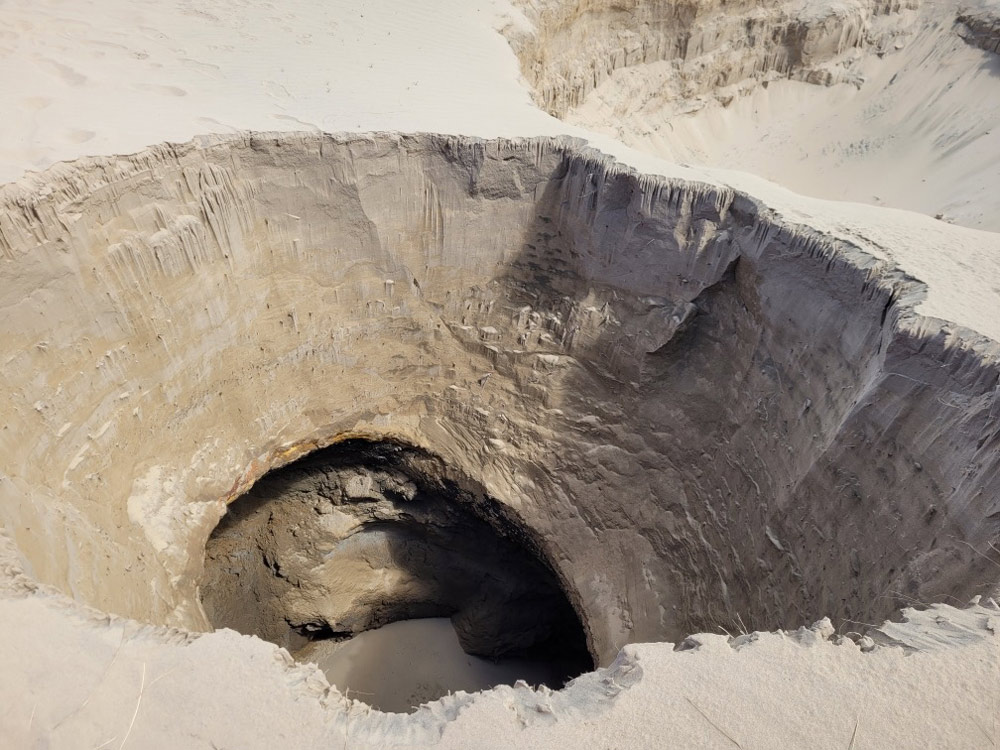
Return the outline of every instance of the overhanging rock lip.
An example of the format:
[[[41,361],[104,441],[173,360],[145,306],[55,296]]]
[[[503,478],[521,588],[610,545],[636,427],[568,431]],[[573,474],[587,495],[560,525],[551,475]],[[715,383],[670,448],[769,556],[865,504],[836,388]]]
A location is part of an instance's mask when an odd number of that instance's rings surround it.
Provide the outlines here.
[[[982,247],[995,244],[1000,251],[1000,235],[930,220],[919,213],[818,199],[800,195],[750,174],[707,168],[689,170],[655,157],[625,149],[620,151],[614,142],[601,140],[601,145],[615,154],[601,152],[588,141],[573,135],[543,135],[494,138],[427,132],[385,131],[362,132],[266,131],[198,135],[186,142],[163,142],[130,154],[82,157],[53,164],[42,171],[25,172],[20,178],[0,186],[0,208],[21,212],[63,187],[69,199],[59,204],[60,208],[89,190],[153,166],[158,159],[167,160],[193,152],[238,146],[253,149],[270,145],[314,144],[319,152],[324,142],[342,145],[388,142],[404,148],[422,141],[488,148],[538,148],[562,151],[570,157],[588,159],[609,175],[628,174],[651,186],[727,193],[733,206],[747,206],[761,220],[824,242],[836,242],[844,252],[857,251],[859,266],[880,263],[906,271],[911,265],[927,267],[927,257],[912,261],[909,247],[931,241],[920,234],[928,228],[947,240],[948,251],[969,247],[969,257],[957,259],[953,264],[954,278],[941,282],[922,278],[924,286],[932,285],[915,307],[931,304],[933,316],[952,321],[994,339],[1000,339],[1000,323],[995,325],[970,308],[966,299],[932,293],[942,285],[965,286],[984,304],[1000,305],[1000,292],[980,284],[982,274],[970,266],[983,257]],[[881,217],[895,217],[890,233],[878,231]],[[897,237],[901,216],[915,225]],[[815,216],[826,229],[808,226],[809,218]],[[829,206],[834,222],[816,210]],[[99,180],[93,180],[95,170],[101,173]],[[908,273],[914,279],[921,274]]]
[[[726,185],[723,180],[691,179],[648,172],[618,157],[602,152],[583,139],[569,135],[486,139],[481,137],[422,132],[373,131],[368,133],[342,132],[320,132],[245,131],[237,134],[205,134],[184,142],[164,142],[130,154],[85,157],[56,163],[39,172],[27,172],[19,179],[0,186],[0,209],[28,224],[43,225],[45,220],[37,213],[37,205],[47,202],[58,216],[92,191],[156,167],[158,161],[172,161],[190,153],[243,148],[260,151],[270,147],[295,146],[314,147],[321,156],[323,142],[344,146],[385,144],[405,149],[428,144],[441,148],[455,145],[499,152],[505,149],[551,151],[564,154],[568,159],[583,160],[606,178],[624,176],[637,181],[646,191],[687,191],[714,196],[721,209],[749,214],[768,232],[773,232],[775,237],[793,237],[804,244],[881,276],[894,275],[909,287],[904,299],[914,310],[927,299],[929,282],[906,272],[898,263],[886,258],[877,246],[861,246],[859,237],[819,230],[787,218],[766,199]],[[944,225],[957,233],[972,231]],[[817,199],[794,196],[813,204]],[[990,333],[977,330],[978,335],[991,338]],[[977,329],[963,325],[969,332]],[[996,301],[1000,306],[1000,291]]]

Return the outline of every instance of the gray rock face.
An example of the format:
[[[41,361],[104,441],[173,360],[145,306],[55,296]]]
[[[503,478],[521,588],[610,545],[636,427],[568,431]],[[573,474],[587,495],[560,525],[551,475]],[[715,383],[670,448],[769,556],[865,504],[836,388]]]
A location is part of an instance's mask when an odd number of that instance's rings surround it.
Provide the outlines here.
[[[956,18],[956,22],[959,34],[967,43],[993,53],[1000,54],[1000,10],[986,3],[973,3],[961,9]]]
[[[0,334],[6,426],[0,433],[0,515],[34,576],[102,609],[154,623],[208,629],[198,592],[209,537],[226,507],[271,469],[344,438],[395,439],[433,454],[456,476],[472,478],[532,540],[585,626],[591,652],[605,665],[629,641],[678,640],[694,630],[796,627],[826,614],[840,633],[878,621],[905,602],[959,600],[996,590],[1000,570],[990,546],[1000,533],[996,344],[913,312],[923,286],[834,238],[777,222],[759,202],[729,190],[639,175],[576,143],[558,140],[481,141],[446,136],[329,137],[267,134],[158,147],[126,158],[81,160],[0,192]],[[338,478],[345,528],[360,511],[405,507],[406,481],[391,474]],[[376,618],[369,609],[329,611],[329,619],[360,627]]]

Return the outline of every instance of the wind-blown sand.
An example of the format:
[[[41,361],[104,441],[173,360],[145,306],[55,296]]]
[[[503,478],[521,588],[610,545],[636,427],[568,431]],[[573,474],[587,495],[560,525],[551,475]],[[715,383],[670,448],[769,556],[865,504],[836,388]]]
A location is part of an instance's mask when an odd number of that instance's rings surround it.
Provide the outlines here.
[[[0,63],[4,64],[3,97],[9,115],[0,126],[0,181],[14,180],[24,169],[37,169],[85,154],[129,153],[162,141],[185,141],[198,133],[233,133],[242,130],[356,132],[388,130],[463,133],[484,136],[554,134],[567,128],[536,109],[519,78],[517,62],[506,40],[493,29],[499,7],[486,0],[442,0],[416,6],[390,0],[317,2],[296,0],[278,3],[231,0],[207,4],[177,0],[106,0],[78,2],[12,0],[3,4],[5,30],[0,38]]]

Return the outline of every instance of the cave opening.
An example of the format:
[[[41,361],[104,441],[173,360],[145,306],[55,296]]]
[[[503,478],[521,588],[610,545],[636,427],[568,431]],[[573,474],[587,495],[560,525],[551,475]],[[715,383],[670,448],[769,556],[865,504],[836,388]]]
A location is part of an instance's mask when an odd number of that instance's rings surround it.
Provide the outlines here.
[[[316,662],[339,689],[382,710],[405,711],[450,692],[478,690],[519,680],[557,688],[594,666],[584,625],[536,539],[505,507],[470,480],[456,475],[437,456],[404,443],[354,438],[339,442],[267,474],[231,505],[207,542],[200,598],[211,625],[257,636],[286,648],[298,660]]]

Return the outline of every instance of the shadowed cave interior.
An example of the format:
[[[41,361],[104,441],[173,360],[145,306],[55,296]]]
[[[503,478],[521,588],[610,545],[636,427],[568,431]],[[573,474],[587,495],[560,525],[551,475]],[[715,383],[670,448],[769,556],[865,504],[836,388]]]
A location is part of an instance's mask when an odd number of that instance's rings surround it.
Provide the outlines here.
[[[449,618],[463,653],[447,649],[451,629],[431,620],[409,631],[398,626],[381,637],[411,644],[412,673],[446,668],[427,660],[463,659],[480,677],[475,687],[488,687],[482,681],[527,679],[557,687],[594,666],[581,622],[536,544],[494,499],[451,478],[440,460],[421,450],[397,443],[349,439],[269,473],[233,504],[208,541],[201,594],[206,613],[214,627],[226,627],[282,645],[302,660],[317,661],[332,675],[344,673],[327,667],[319,644],[329,645],[393,623],[421,618]],[[420,674],[386,676],[385,690],[400,679],[418,681],[412,700],[428,700],[462,686],[420,682]],[[367,702],[391,710],[410,708],[376,690],[364,694]],[[383,666],[371,650],[385,650],[375,638],[359,657],[376,671]],[[420,643],[422,637],[442,643]]]

